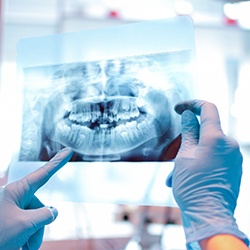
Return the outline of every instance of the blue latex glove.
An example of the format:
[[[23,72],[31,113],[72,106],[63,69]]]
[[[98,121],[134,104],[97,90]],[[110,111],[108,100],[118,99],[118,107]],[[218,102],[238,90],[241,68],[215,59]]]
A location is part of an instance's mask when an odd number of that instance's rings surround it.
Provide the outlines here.
[[[183,222],[188,249],[200,249],[198,242],[199,241],[217,234],[232,234],[249,244],[247,237],[239,230],[234,217],[234,212],[239,192],[242,172],[242,156],[237,142],[233,139],[223,134],[220,123],[219,115],[216,106],[211,103],[199,100],[193,100],[177,104],[175,108],[176,112],[182,115],[182,139],[181,146],[175,159],[175,166],[172,173],[168,177],[166,182],[168,186],[173,188],[173,193],[176,201],[180,208]],[[196,115],[200,115],[200,124],[196,116]]]
[[[22,248],[23,249],[38,250],[42,242],[44,230],[44,226],[54,221],[58,213],[56,209],[52,207],[45,207],[34,194],[37,190],[47,182],[53,174],[69,161],[72,155],[72,151],[70,148],[66,148],[58,152],[58,154],[42,167],[18,181],[8,184],[4,187],[0,187],[0,249],[7,250],[16,250]]]

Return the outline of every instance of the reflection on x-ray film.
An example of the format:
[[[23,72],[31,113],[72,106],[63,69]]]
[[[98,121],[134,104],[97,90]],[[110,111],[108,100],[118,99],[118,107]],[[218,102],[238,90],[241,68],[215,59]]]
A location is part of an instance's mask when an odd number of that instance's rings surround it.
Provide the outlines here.
[[[72,147],[75,152],[73,159],[77,161],[156,161],[161,160],[162,152],[179,132],[180,125],[179,118],[173,111],[173,107],[178,101],[188,98],[192,81],[189,69],[190,56],[189,51],[181,51],[173,53],[167,53],[129,57],[110,60],[68,63],[53,65],[27,68],[23,69],[24,85],[23,123],[20,156],[20,161],[35,161],[48,160],[60,149],[66,146]]]

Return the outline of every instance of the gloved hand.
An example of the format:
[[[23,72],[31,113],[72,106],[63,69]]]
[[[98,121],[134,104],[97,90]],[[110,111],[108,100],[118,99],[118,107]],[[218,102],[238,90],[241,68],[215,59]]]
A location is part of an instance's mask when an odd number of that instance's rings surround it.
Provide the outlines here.
[[[200,249],[198,242],[202,240],[217,234],[231,234],[245,241],[246,244],[249,244],[247,237],[239,230],[234,217],[234,212],[239,192],[242,172],[242,156],[237,142],[233,139],[224,135],[221,128],[219,115],[216,106],[211,103],[199,100],[193,100],[180,103],[175,107],[176,112],[182,115],[182,139],[181,146],[175,159],[175,164],[173,172],[167,177],[166,185],[173,188],[173,194],[177,203],[180,207],[186,239],[188,249]],[[196,115],[200,115],[200,124],[196,116]]]
[[[51,176],[69,161],[72,155],[72,151],[70,148],[66,148],[58,152],[58,154],[42,167],[23,178],[17,181],[0,188],[0,249],[7,250],[14,250],[22,248],[23,249],[38,250],[42,242],[44,230],[44,226],[54,221],[58,213],[56,209],[52,207],[45,207],[34,194],[35,192],[49,180]]]

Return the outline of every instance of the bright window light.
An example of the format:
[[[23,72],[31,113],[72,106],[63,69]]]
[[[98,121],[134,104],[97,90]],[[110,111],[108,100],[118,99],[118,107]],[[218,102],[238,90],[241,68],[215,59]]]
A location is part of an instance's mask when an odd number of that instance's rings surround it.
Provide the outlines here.
[[[0,115],[3,119],[1,120],[0,131],[1,144],[0,145],[1,158],[0,159],[0,175],[4,174],[8,168],[12,157],[15,151],[16,147],[16,141],[18,141],[20,134],[18,136],[18,132],[20,129],[18,121],[20,119],[18,118],[20,114],[17,114],[17,110],[16,108],[18,104],[18,100],[14,94],[16,86],[16,73],[15,75],[16,68],[15,63],[3,63],[1,69],[0,104],[2,108]]]
[[[184,15],[191,15],[193,12],[193,6],[189,1],[183,0],[176,0],[174,6],[177,14]]]

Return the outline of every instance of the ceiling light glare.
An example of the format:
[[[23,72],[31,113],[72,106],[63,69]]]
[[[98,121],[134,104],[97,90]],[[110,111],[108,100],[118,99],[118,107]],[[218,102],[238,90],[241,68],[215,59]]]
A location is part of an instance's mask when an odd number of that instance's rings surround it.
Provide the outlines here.
[[[84,7],[84,11],[87,16],[100,18],[101,17],[105,17],[107,12],[107,10],[105,6],[96,4],[90,4]]]
[[[240,10],[238,23],[241,28],[246,29],[250,29],[250,1],[245,1],[247,2],[242,2],[238,3],[239,7]]]

